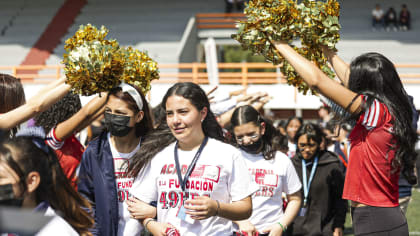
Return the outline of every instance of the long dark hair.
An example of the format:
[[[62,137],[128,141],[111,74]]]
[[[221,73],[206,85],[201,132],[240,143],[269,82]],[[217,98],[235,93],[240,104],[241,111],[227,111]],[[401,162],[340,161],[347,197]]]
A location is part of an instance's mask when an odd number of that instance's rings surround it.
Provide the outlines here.
[[[303,158],[301,152],[301,151],[298,145],[298,140],[301,136],[306,135],[308,140],[313,140],[318,146],[317,150],[315,154],[316,155],[323,150],[320,150],[320,146],[323,140],[324,134],[319,126],[315,124],[311,123],[307,123],[307,124],[302,125],[297,132],[295,136],[294,140],[297,146],[296,151],[296,156],[300,158]]]
[[[350,66],[349,89],[359,94],[367,95],[367,101],[362,104],[362,111],[371,106],[375,99],[385,104],[393,118],[393,134],[395,138],[397,150],[392,164],[394,168],[398,168],[402,166],[404,175],[410,183],[415,183],[416,179],[414,173],[414,166],[416,158],[415,145],[417,139],[417,135],[412,125],[413,113],[409,99],[397,72],[392,62],[382,55],[377,53],[366,53],[354,59]]]
[[[84,198],[79,195],[70,184],[68,180],[62,171],[58,160],[53,150],[45,144],[44,138],[38,137],[27,137],[18,137],[11,139],[6,139],[0,142],[0,161],[4,162],[13,169],[15,173],[19,176],[21,188],[25,191],[26,187],[25,181],[28,174],[34,171],[39,173],[41,181],[35,192],[35,198],[37,205],[43,201],[47,201],[53,209],[57,210],[68,223],[81,235],[92,235],[88,230],[94,226],[94,219],[82,208],[91,209],[90,203]]]
[[[53,128],[60,123],[65,121],[70,118],[75,114],[81,109],[81,102],[79,96],[70,92],[48,109],[35,117],[35,125],[43,127],[45,132],[49,132]]]
[[[25,95],[23,87],[20,80],[10,75],[0,73],[0,114],[6,113],[20,106],[25,104]],[[17,127],[11,129],[10,134],[13,135],[17,132]]]
[[[291,121],[296,120],[301,124],[302,127],[303,123],[303,119],[300,117],[296,116],[292,116],[288,118],[284,127],[286,133],[286,137],[287,135],[288,139],[291,139],[291,136],[290,138],[287,132],[287,128]],[[294,139],[293,137],[292,142]]]
[[[234,129],[234,128],[241,125],[246,124],[250,122],[259,127],[261,127],[261,123],[264,122],[265,124],[265,132],[262,137],[263,147],[262,152],[265,160],[269,160],[274,159],[276,150],[272,146],[272,140],[275,135],[277,131],[272,124],[263,118],[259,113],[259,112],[249,105],[245,105],[235,109],[232,115],[231,120],[232,134]],[[237,136],[233,135],[233,139],[234,139],[236,144],[236,137]]]
[[[153,122],[148,104],[140,88],[137,86],[131,84],[129,85],[136,89],[138,93],[139,93],[142,100],[143,106],[142,110],[144,113],[143,119],[138,123],[135,125],[136,135],[138,137],[143,136],[149,132],[153,129]],[[112,89],[111,89],[108,94],[108,100],[111,95],[112,95],[126,102],[129,106],[132,111],[136,114],[140,111],[135,101],[132,97],[128,92],[122,92],[122,88],[120,87],[116,87]]]
[[[222,141],[224,141],[223,132],[214,115],[211,111],[209,102],[206,93],[202,90],[200,86],[190,82],[183,83],[177,83],[170,88],[168,90],[162,100],[161,105],[166,112],[166,103],[168,98],[175,95],[177,96],[181,96],[189,101],[196,109],[200,111],[205,107],[207,108],[207,115],[202,123],[202,128],[205,135],[209,137]],[[168,127],[166,122],[162,122],[156,129],[155,131],[145,136],[140,150],[132,157],[132,161],[128,170],[129,174],[136,177],[145,164],[146,164],[159,152],[176,140]]]

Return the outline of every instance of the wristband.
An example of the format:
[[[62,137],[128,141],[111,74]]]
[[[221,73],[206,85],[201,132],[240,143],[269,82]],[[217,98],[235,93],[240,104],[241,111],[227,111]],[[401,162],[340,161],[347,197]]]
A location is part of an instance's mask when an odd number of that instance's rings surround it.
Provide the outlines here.
[[[280,222],[277,222],[280,226],[281,227],[283,232],[285,232],[287,230],[287,226],[283,226]]]
[[[151,219],[144,224],[144,228],[147,229],[147,225],[152,221],[157,221],[155,219]]]
[[[217,204],[217,208],[216,211],[215,216],[218,216],[219,211],[220,207],[220,204],[218,200],[215,200]]]

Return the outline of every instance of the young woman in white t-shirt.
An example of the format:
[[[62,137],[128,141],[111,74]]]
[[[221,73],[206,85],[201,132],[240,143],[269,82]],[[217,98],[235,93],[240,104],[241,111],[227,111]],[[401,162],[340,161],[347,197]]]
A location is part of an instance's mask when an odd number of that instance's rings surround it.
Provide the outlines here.
[[[95,228],[91,230],[94,235],[120,236],[139,235],[142,230],[142,226],[136,219],[132,219],[127,209],[125,202],[130,201],[129,192],[135,178],[127,174],[126,169],[131,163],[131,158],[141,147],[141,140],[144,135],[153,129],[151,116],[149,110],[148,104],[141,91],[137,86],[123,83],[109,91],[107,102],[104,107],[105,126],[108,132],[104,132],[96,139],[90,142],[83,155],[80,167],[79,176],[78,191],[89,200],[94,203]],[[151,211],[150,216],[155,215],[154,207],[150,207]],[[148,206],[145,203],[144,214]]]
[[[168,235],[172,232],[176,232],[181,235],[233,235],[232,220],[243,220],[248,218],[252,211],[251,195],[257,190],[257,186],[253,184],[247,170],[246,165],[239,151],[234,147],[223,142],[223,133],[209,107],[209,102],[205,93],[198,85],[191,83],[177,83],[168,90],[161,104],[165,108],[167,124],[171,132],[163,135],[148,136],[153,140],[145,138],[145,142],[161,150],[156,156],[152,157],[141,150],[135,157],[142,165],[133,164],[135,171],[139,174],[130,193],[145,203],[157,201],[157,221],[151,218],[143,221],[144,226],[154,235]],[[173,135],[176,141],[168,145],[167,135]],[[131,214],[136,215],[134,209]]]
[[[253,194],[252,198],[253,204],[253,211],[252,215],[249,219],[240,221],[235,221],[239,229],[238,234],[243,235],[256,235],[254,234],[275,236],[282,235],[287,228],[296,216],[300,208],[301,198],[299,190],[301,189],[301,183],[294,167],[289,158],[284,154],[273,149],[272,144],[272,138],[274,137],[276,130],[271,124],[266,122],[252,106],[245,105],[237,108],[232,115],[231,121],[234,139],[238,145],[242,152],[250,173],[255,181],[259,186],[259,191]],[[288,203],[286,210],[283,209],[282,193],[287,195]]]

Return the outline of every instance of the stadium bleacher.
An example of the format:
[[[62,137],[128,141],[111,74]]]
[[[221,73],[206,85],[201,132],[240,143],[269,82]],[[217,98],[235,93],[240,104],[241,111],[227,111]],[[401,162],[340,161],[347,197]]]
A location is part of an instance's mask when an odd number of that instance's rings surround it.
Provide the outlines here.
[[[77,30],[79,25],[90,23],[98,26],[103,25],[110,29],[110,37],[117,38],[122,45],[132,45],[139,49],[146,50],[161,63],[178,63],[176,56],[179,43],[189,18],[200,12],[224,12],[224,1],[190,0],[169,1],[163,0],[146,1],[128,0],[121,1],[105,0],[90,0],[75,19],[75,23],[68,29],[68,34],[63,37],[60,44],[56,47],[46,64],[56,64],[62,59],[64,40],[69,37]],[[415,0],[409,0],[405,1],[411,11],[413,20],[413,30],[408,32],[372,32],[370,25],[370,14],[374,1],[355,0],[353,1],[340,1],[342,7],[340,21],[343,27],[341,32],[342,40],[338,46],[342,51],[343,58],[349,60],[362,52],[369,51],[379,51],[387,55],[397,63],[418,63],[420,59],[414,55],[406,52],[412,52],[420,41],[417,33],[420,28],[416,16],[420,15],[420,3]],[[28,50],[36,41],[48,24],[64,0],[46,0],[32,1],[19,0],[15,1],[0,1],[0,31],[13,18],[13,25],[7,28],[5,35],[0,36],[0,51],[2,55],[14,55],[0,60],[0,65],[13,65],[20,64]],[[210,33],[217,38],[228,40],[230,35],[235,30],[202,30],[199,34],[203,37],[207,37]],[[389,0],[381,1],[383,9],[393,6],[398,11],[401,3]]]
[[[31,48],[36,42],[58,10],[64,1],[65,0],[39,0],[35,1],[21,0],[15,0],[13,1],[0,1],[0,30],[7,28],[2,36],[0,33],[0,65],[19,65],[24,59]]]

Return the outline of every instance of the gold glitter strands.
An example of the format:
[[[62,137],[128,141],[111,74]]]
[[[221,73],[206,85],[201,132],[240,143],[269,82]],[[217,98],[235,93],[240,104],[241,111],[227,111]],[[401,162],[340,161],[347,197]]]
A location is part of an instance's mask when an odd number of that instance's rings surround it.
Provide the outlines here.
[[[298,5],[296,0],[251,0],[244,11],[247,16],[247,21],[238,23],[238,33],[231,36],[240,43],[245,50],[250,50],[254,53],[262,55],[269,61],[276,65],[280,65],[281,72],[286,76],[288,84],[297,87],[299,91],[305,94],[310,89],[295,71],[293,67],[278,54],[272,42],[280,40],[290,43],[295,39],[300,39],[302,47],[293,47],[297,52],[314,63],[331,78],[335,77],[334,73],[327,63],[327,60],[321,49],[321,45],[336,50],[335,46],[340,38],[339,34],[340,26],[338,21],[339,15],[339,3],[335,0],[320,1],[310,0],[304,0]],[[313,94],[316,92],[311,90]]]
[[[97,93],[107,91],[117,86],[122,82],[133,84],[138,86],[142,89],[143,93],[147,93],[151,87],[150,82],[155,79],[159,79],[159,73],[157,63],[150,58],[146,53],[133,49],[130,47],[126,48],[120,47],[116,40],[105,40],[108,31],[103,25],[100,30],[89,24],[85,26],[81,26],[74,36],[66,40],[65,48],[67,53],[63,55],[63,60],[62,62],[65,66],[64,70],[67,78],[66,82],[72,87],[72,91],[79,94],[87,96]]]
[[[296,3],[290,0],[250,0],[244,11],[247,16],[247,21],[238,23],[238,33],[233,35],[232,38],[240,42],[245,50],[250,50],[255,53],[263,55],[269,61],[276,65],[281,63],[284,59],[280,57],[271,43],[270,40],[283,40],[290,43],[296,36],[296,31],[299,27],[297,25],[299,16]]]
[[[301,15],[302,24],[299,30],[299,35],[303,44],[310,48],[315,48],[320,45],[325,45],[331,49],[335,49],[335,46],[338,42],[340,38],[339,32],[340,28],[338,16],[339,16],[339,3],[335,0],[329,0],[325,2],[309,0],[304,0],[303,3],[298,5],[298,8]]]
[[[122,50],[125,60],[124,70],[120,80],[127,83],[133,84],[141,88],[143,93],[146,94],[151,88],[151,81],[155,79],[159,79],[159,74],[158,69],[157,62],[153,61],[145,52],[141,52],[138,50],[129,47],[126,49]]]

